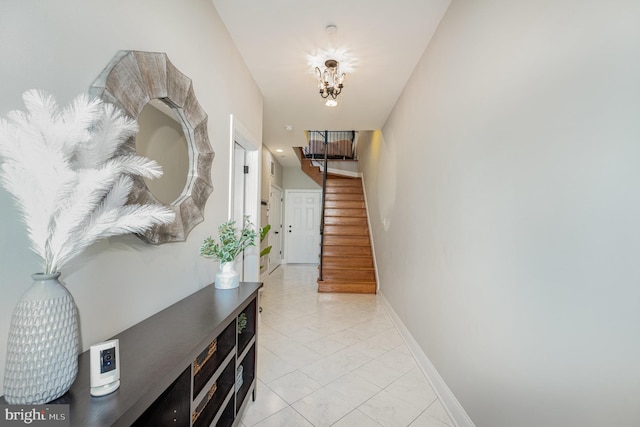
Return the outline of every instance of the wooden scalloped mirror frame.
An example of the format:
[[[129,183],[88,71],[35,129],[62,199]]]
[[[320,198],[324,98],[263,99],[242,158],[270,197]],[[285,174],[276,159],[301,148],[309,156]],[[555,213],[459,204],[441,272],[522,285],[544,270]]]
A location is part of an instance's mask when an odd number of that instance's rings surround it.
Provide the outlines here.
[[[182,193],[173,203],[168,204],[162,203],[155,198],[142,178],[134,176],[134,184],[128,203],[143,204],[162,204],[176,212],[176,219],[170,224],[156,226],[138,237],[149,243],[156,244],[185,241],[190,231],[198,224],[204,220],[204,210],[206,202],[213,189],[211,179],[211,167],[214,154],[208,138],[207,123],[207,116],[198,102],[190,79],[179,71],[169,60],[165,53],[160,53],[137,51],[120,51],[106,67],[90,88],[90,94],[116,105],[136,120],[144,107],[153,99],[159,99],[172,108],[181,120],[189,151],[189,170],[186,184]],[[135,154],[135,138],[131,138],[125,148]]]

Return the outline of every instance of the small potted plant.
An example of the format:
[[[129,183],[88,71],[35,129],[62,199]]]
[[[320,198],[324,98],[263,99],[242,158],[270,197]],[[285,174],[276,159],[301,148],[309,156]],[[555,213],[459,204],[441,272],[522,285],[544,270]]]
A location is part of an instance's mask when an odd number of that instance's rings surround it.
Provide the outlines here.
[[[217,241],[211,237],[205,239],[200,249],[200,255],[209,258],[214,258],[220,262],[220,270],[216,273],[215,284],[215,288],[226,289],[237,288],[239,284],[238,275],[234,267],[236,257],[245,250],[248,246],[255,246],[256,231],[248,216],[245,216],[242,229],[237,229],[235,220],[230,220],[218,226],[219,240]]]

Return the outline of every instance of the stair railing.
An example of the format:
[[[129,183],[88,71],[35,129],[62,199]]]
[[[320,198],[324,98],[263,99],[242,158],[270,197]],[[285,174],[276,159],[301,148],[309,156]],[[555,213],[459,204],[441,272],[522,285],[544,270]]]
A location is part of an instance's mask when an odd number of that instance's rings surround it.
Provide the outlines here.
[[[328,132],[326,129],[324,132],[324,160],[322,192],[322,204],[321,208],[320,229],[320,248],[319,271],[319,281],[323,281],[323,262],[324,236],[325,214],[326,186],[327,175],[328,167]]]

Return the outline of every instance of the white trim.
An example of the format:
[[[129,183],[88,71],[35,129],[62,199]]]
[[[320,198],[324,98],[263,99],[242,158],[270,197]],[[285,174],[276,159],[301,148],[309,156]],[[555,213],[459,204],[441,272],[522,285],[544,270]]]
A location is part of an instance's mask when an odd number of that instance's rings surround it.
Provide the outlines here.
[[[260,195],[261,157],[262,145],[239,121],[232,113],[230,116],[229,193],[228,218],[233,219],[235,178],[234,164],[234,145],[236,142],[246,150],[246,162],[249,167],[249,172],[246,178],[245,199],[245,214],[249,215],[255,226],[259,229],[260,225]],[[260,280],[260,270],[259,249],[256,245],[246,249],[244,253],[244,266],[245,281],[254,282]]]
[[[370,211],[368,207],[367,196],[365,181],[364,177],[362,173],[358,173],[358,175],[361,179],[363,188],[363,192],[365,205],[365,210],[367,217],[367,223],[369,234],[371,248],[374,266],[374,272],[376,279],[376,292],[380,292],[380,283],[378,271],[377,260],[374,241],[373,236],[373,232],[371,224]]]
[[[339,169],[328,167],[327,169],[327,173],[330,173],[336,175],[347,176],[356,178],[361,176],[361,173],[358,172]],[[312,165],[316,167],[319,167],[322,172],[324,167],[323,163],[316,160],[312,160]]]
[[[337,175],[347,176],[352,177],[359,177],[360,175],[358,172],[342,170],[340,169],[331,168],[327,168],[327,172],[330,173]]]
[[[271,257],[269,256],[269,261],[267,262],[266,269],[269,273],[279,266],[283,264],[283,253],[285,233],[284,232],[284,220],[285,216],[284,207],[284,200],[285,194],[283,189],[278,185],[271,182],[269,190],[268,215],[269,219],[269,223],[273,232],[278,231],[279,235],[279,252],[278,256],[280,261],[276,267],[271,267]],[[280,192],[280,200],[274,201],[279,204],[280,217],[279,219],[279,229],[274,227],[273,220],[271,216],[273,209],[271,197],[273,189],[275,189]]]
[[[380,292],[378,295],[398,331],[404,340],[419,366],[422,370],[445,410],[456,427],[475,427],[475,425],[464,409],[449,388],[434,366],[413,337],[384,295]]]

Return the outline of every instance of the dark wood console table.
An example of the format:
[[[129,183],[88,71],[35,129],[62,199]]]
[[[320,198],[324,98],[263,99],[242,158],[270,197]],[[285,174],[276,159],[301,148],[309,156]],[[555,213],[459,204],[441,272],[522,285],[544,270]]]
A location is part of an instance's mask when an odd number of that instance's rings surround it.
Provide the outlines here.
[[[120,388],[112,394],[93,398],[90,393],[89,351],[79,355],[79,373],[71,389],[59,399],[50,404],[65,403],[70,405],[71,426],[195,426],[232,426],[239,423],[238,417],[251,394],[255,400],[258,312],[258,292],[263,283],[245,282],[235,289],[227,290],[216,289],[212,284],[204,288],[113,337],[119,339],[121,379]],[[245,327],[238,333],[238,324]]]

